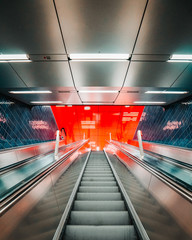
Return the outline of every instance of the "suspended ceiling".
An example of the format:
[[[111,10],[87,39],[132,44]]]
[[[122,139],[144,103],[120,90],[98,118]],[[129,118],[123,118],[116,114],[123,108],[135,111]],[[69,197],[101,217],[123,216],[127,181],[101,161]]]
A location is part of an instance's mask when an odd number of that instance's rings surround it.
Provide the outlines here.
[[[165,105],[182,99],[190,95],[192,90],[191,80],[192,76],[192,65],[188,63],[171,63],[167,61],[172,54],[192,54],[192,30],[191,26],[192,18],[192,0],[186,0],[148,0],[53,0],[24,0],[12,1],[2,0],[0,11],[0,54],[28,54],[32,62],[28,63],[0,63],[0,88],[2,93],[29,104],[33,101],[61,101],[61,104],[84,105],[90,104],[113,105],[139,105],[134,101],[152,101],[165,102]],[[72,53],[119,53],[130,54],[130,59],[123,62],[71,62],[68,57]],[[11,95],[9,90],[43,90],[51,90],[52,94]],[[146,94],[146,90],[183,90],[190,92],[186,95]],[[117,93],[81,93],[80,90],[117,90]]]

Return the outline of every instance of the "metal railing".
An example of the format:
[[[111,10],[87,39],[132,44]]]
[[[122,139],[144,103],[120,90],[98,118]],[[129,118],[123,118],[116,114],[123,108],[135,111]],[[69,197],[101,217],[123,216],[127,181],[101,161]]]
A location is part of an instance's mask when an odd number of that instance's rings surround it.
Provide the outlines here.
[[[110,141],[112,142],[106,141],[110,144],[111,144],[123,153],[130,158],[135,162],[145,169],[153,175],[155,176],[171,188],[177,192],[183,197],[189,201],[192,202],[192,195],[190,191],[183,187],[171,178],[159,171],[158,171],[152,167],[144,161],[141,160],[137,157],[133,155],[127,150],[123,147],[122,143],[117,141]],[[123,161],[117,156],[118,159],[127,167],[124,161]],[[119,144],[119,145],[117,144],[118,142]]]
[[[0,216],[3,214],[12,206],[21,198],[27,193],[31,190],[40,182],[49,174],[53,171],[59,166],[69,157],[76,151],[86,144],[88,140],[84,140],[82,141],[81,141],[77,144],[75,144],[75,147],[66,153],[59,157],[58,161],[55,162],[50,166],[44,170],[36,176],[32,178],[26,183],[19,188],[13,193],[12,193],[7,197],[0,202]]]

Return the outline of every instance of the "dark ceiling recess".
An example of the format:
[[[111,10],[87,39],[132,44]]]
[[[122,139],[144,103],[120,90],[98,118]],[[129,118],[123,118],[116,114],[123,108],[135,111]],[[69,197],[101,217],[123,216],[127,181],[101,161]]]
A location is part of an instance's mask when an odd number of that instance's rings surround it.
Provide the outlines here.
[[[136,94],[134,93],[139,93],[139,91],[127,91],[127,93],[131,93]]]
[[[70,93],[70,91],[58,91],[58,93]]]

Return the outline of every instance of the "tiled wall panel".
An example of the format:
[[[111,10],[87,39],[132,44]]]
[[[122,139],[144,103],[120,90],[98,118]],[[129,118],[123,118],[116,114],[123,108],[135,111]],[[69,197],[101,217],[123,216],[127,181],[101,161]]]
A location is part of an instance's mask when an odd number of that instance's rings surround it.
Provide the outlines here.
[[[55,131],[57,130],[57,126],[53,115],[50,107],[44,107],[38,106],[30,107],[24,104],[18,103],[20,102],[13,101],[4,96],[0,96],[0,149],[4,149],[26,145],[44,142],[56,139],[55,138]]]
[[[181,103],[179,104],[175,104],[166,109],[159,106],[146,106],[143,113],[138,126],[137,130],[141,130],[143,135],[143,140],[158,143],[187,148],[192,148],[192,105],[186,105]],[[136,132],[134,138],[137,139]]]

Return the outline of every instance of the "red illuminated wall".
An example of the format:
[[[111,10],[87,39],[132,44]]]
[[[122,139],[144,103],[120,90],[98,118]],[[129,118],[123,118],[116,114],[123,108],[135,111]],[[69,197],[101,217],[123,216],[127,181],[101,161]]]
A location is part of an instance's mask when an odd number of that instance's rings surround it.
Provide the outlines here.
[[[86,139],[89,138],[89,146],[94,150],[98,149],[98,146],[101,151],[106,143],[105,139],[109,140],[109,132],[112,136],[112,139],[117,140],[123,142],[127,142],[128,140],[132,140],[144,108],[143,106],[132,106],[128,107],[122,106],[66,106],[60,107],[52,106],[52,110],[59,129],[64,128],[66,132],[66,144],[83,139],[84,133]]]

